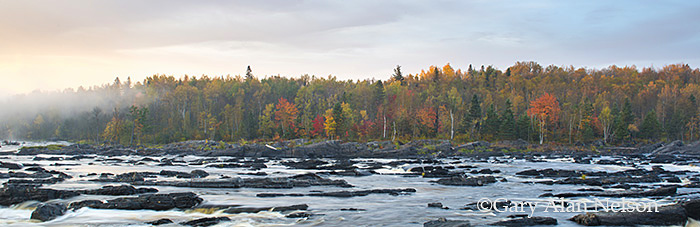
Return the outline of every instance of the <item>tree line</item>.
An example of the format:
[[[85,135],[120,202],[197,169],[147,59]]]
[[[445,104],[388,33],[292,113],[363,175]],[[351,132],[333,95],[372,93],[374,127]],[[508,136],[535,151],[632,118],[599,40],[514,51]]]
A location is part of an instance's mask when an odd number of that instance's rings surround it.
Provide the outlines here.
[[[544,67],[534,62],[518,62],[504,71],[491,66],[474,69],[470,64],[466,70],[455,69],[449,64],[442,67],[432,66],[415,74],[404,74],[398,65],[388,80],[339,80],[332,76],[320,77],[306,75],[296,78],[278,76],[256,77],[250,67],[244,76],[199,77],[155,75],[134,83],[117,79],[113,83],[91,88],[56,92],[78,98],[70,102],[81,102],[82,98],[99,97],[110,101],[85,109],[60,112],[62,102],[48,104],[31,116],[15,114],[1,118],[0,136],[38,140],[51,139],[121,144],[156,144],[197,139],[229,141],[294,139],[298,138],[339,139],[351,141],[390,140],[411,140],[424,138],[447,139],[461,141],[486,140],[490,141],[522,139],[536,143],[551,143],[570,144],[581,142],[587,143],[600,140],[608,144],[626,144],[642,141],[677,140],[693,141],[699,138],[700,117],[696,97],[700,96],[700,71],[685,64],[672,64],[660,69],[612,66],[602,69],[551,66]],[[34,95],[57,95],[54,93],[17,96],[12,102]]]

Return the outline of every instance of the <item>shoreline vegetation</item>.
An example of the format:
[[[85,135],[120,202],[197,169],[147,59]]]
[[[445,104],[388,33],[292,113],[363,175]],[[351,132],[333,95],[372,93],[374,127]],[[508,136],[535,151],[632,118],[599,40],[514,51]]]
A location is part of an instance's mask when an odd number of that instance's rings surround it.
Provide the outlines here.
[[[464,156],[478,156],[482,157],[512,155],[543,155],[547,156],[568,154],[621,156],[636,155],[647,155],[660,158],[661,163],[669,163],[675,160],[681,160],[685,157],[700,158],[700,141],[684,145],[683,141],[663,142],[632,147],[607,146],[601,142],[590,144],[569,145],[539,144],[531,144],[524,140],[502,141],[491,143],[483,141],[477,141],[459,144],[448,140],[416,140],[405,143],[398,141],[373,141],[365,143],[336,140],[319,140],[297,139],[293,140],[252,143],[251,142],[231,143],[220,141],[195,140],[156,145],[135,145],[131,146],[102,144],[98,145],[76,143],[68,146],[60,145],[35,146],[23,147],[16,151],[5,152],[6,154],[23,155],[53,154],[60,155],[82,155],[91,154],[111,156],[132,155],[152,156],[175,155],[258,157],[309,158],[437,158]]]
[[[634,146],[652,141],[695,141],[699,139],[700,115],[696,98],[700,95],[700,71],[685,64],[669,65],[659,69],[611,66],[600,70],[572,67],[542,66],[534,62],[518,62],[504,70],[488,67],[456,69],[449,64],[442,67],[433,66],[416,74],[405,75],[398,65],[389,80],[339,80],[332,76],[320,77],[306,75],[296,78],[276,76],[256,77],[249,66],[244,76],[195,77],[155,75],[138,82],[115,80],[113,84],[47,93],[37,92],[13,97],[2,106],[10,107],[0,113],[0,138],[23,138],[29,140],[61,140],[128,145],[161,144],[193,140],[234,141],[280,141],[304,138],[362,142],[373,141],[410,141],[424,139],[441,139],[464,143],[471,141],[505,141],[522,139],[530,143],[570,145],[600,143],[610,146]]]

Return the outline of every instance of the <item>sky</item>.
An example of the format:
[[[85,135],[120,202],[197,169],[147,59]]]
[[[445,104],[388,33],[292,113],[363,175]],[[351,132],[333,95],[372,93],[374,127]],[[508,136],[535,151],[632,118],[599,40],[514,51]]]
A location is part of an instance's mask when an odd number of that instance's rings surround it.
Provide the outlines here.
[[[628,65],[662,67],[669,64],[686,63],[696,69],[700,63],[700,1],[560,1],[556,0],[510,1],[414,1],[410,0],[326,1],[281,0],[277,1],[87,0],[46,1],[28,0],[0,0],[0,97],[40,90],[51,91],[110,83],[116,78],[138,81],[155,74],[200,76],[243,75],[249,64],[256,76],[278,75],[296,77],[306,74],[320,76],[333,75],[340,79],[388,79],[396,65],[401,65],[403,73],[416,73],[433,65],[441,66],[449,63],[455,68],[466,69],[470,63],[475,66],[492,65],[503,70],[518,61],[535,61],[541,64],[593,68]]]

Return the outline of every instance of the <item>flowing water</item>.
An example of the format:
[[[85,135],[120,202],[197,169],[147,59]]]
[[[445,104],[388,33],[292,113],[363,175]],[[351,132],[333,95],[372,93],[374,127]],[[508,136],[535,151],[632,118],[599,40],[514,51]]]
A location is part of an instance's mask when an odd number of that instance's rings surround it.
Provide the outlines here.
[[[0,207],[0,225],[5,226],[149,226],[145,222],[168,218],[176,223],[206,217],[230,216],[232,222],[219,222],[218,226],[420,226],[425,222],[442,217],[459,220],[468,220],[474,225],[482,225],[506,219],[511,214],[532,214],[529,208],[512,212],[476,211],[458,209],[484,198],[494,200],[500,198],[517,201],[548,203],[549,198],[538,198],[540,194],[549,193],[574,192],[581,188],[596,188],[591,186],[557,184],[553,185],[525,183],[537,180],[516,176],[516,172],[528,169],[554,169],[614,172],[634,168],[614,165],[578,164],[567,158],[548,159],[544,162],[531,162],[506,156],[484,160],[476,160],[464,158],[441,159],[445,165],[471,165],[481,169],[486,168],[503,171],[493,175],[508,180],[478,187],[458,186],[444,186],[429,181],[437,179],[402,175],[410,168],[421,164],[408,164],[376,170],[379,174],[360,177],[321,175],[333,179],[344,179],[355,188],[345,188],[318,186],[288,189],[263,189],[249,188],[227,189],[166,187],[153,186],[161,193],[192,191],[203,198],[205,204],[249,206],[253,207],[284,206],[298,204],[308,204],[312,217],[298,219],[286,218],[284,214],[277,212],[226,214],[220,211],[208,212],[204,210],[178,210],[162,211],[140,210],[134,211],[84,208],[72,211],[54,220],[42,223],[30,220],[31,212],[37,203],[29,202],[9,207]],[[256,176],[238,174],[252,170],[237,168],[209,168],[202,166],[157,166],[158,162],[147,162],[140,166],[95,156],[77,161],[33,161],[34,156],[21,156],[7,155],[0,156],[2,160],[21,163],[36,163],[48,170],[56,170],[72,175],[72,179],[45,187],[57,189],[92,189],[107,185],[119,185],[119,183],[106,183],[87,181],[98,176],[84,176],[90,173],[111,173],[115,174],[137,171],[158,172],[162,170],[189,172],[196,169],[206,170],[210,175],[206,178],[215,179],[225,176],[248,178]],[[418,192],[396,196],[381,194],[344,198],[328,197],[283,197],[265,198],[255,197],[259,193],[307,193],[315,191],[325,191],[383,189],[414,188]],[[290,169],[278,163],[284,159],[267,161],[268,168],[260,170],[267,173],[267,177],[284,176],[317,171]],[[579,226],[567,219],[582,212],[557,212],[540,209],[533,215],[558,218],[559,226]],[[700,166],[663,164],[663,168],[670,171],[689,170],[695,173],[700,172]],[[114,198],[107,196],[83,195],[61,201],[68,202],[89,199],[105,199]],[[396,159],[355,159],[361,168],[366,161],[389,162]],[[119,156],[111,157],[128,161],[141,160],[144,156]],[[428,208],[427,203],[440,202],[451,209]],[[571,198],[570,202],[586,202],[593,205],[593,198]],[[166,157],[188,161],[203,158],[194,156],[178,157]],[[628,202],[653,202],[647,198],[624,200]],[[669,199],[652,200],[661,205],[674,202]],[[652,169],[650,164],[639,164],[637,168]],[[679,194],[698,190],[679,188]],[[680,176],[683,181],[680,185],[687,183],[686,176]],[[344,208],[356,208],[356,211],[343,211]],[[622,201],[622,198],[608,198],[614,201]],[[218,157],[219,161],[232,157]],[[162,226],[179,226],[177,223]],[[157,160],[165,157],[151,157]],[[8,180],[2,179],[1,184]]]

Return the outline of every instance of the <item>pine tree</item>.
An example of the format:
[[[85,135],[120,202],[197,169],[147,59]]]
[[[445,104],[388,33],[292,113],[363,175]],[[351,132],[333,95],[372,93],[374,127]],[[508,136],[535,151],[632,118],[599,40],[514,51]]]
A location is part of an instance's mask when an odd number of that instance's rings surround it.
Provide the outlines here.
[[[511,104],[510,99],[506,99],[505,107],[500,117],[501,117],[501,124],[499,132],[500,138],[501,139],[506,140],[510,140],[515,139],[516,135],[516,131],[515,130],[516,126]]]
[[[501,127],[501,122],[493,104],[491,104],[487,109],[485,122],[484,123],[484,129],[483,127],[484,134],[488,135],[489,139],[493,140],[497,138],[499,133],[500,125]]]
[[[518,119],[516,123],[516,137],[519,139],[530,141],[531,135],[530,137],[531,131],[531,119],[526,115],[528,114],[521,114]]]
[[[640,137],[647,139],[655,140],[658,139],[659,133],[661,130],[660,122],[658,120],[656,114],[654,110],[651,110],[644,118],[642,123],[639,128],[640,132]]]
[[[472,139],[476,138],[475,133],[475,129],[477,129],[479,125],[479,122],[481,118],[481,111],[480,102],[476,94],[474,94],[471,100],[470,108],[466,115],[463,119],[462,124],[463,131],[470,134],[470,136]]]
[[[401,82],[402,86],[403,84],[404,78],[401,71],[401,66],[399,65],[398,64],[394,70],[394,75],[393,73],[392,78],[393,80]]]
[[[619,114],[619,118],[616,123],[613,130],[615,135],[616,140],[621,141],[629,138],[630,134],[629,130],[629,126],[634,122],[634,115],[632,114],[631,105],[629,99],[625,99],[623,107]]]

